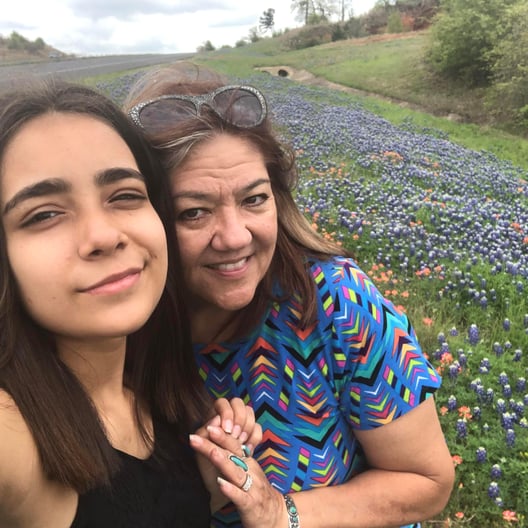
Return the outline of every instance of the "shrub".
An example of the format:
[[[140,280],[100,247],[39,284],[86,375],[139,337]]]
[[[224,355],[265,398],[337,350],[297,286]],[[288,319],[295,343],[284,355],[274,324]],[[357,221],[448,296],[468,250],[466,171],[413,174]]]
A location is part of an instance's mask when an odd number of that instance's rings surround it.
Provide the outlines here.
[[[491,76],[491,67],[489,56],[497,42],[501,40],[505,34],[503,21],[506,8],[513,4],[522,2],[525,0],[473,0],[469,2],[465,0],[445,0],[442,5],[443,9],[433,23],[431,35],[432,39],[427,55],[427,59],[432,68],[447,77],[459,79],[469,85],[485,85],[489,83]]]
[[[291,50],[296,49],[302,49],[327,43],[332,41],[333,26],[328,24],[322,24],[318,25],[305,27],[289,37],[286,41],[286,47]]]
[[[492,71],[494,84],[488,99],[492,113],[502,119],[509,119],[528,129],[528,56],[526,52],[528,48],[528,4],[519,3],[507,10],[504,19],[504,25],[505,35],[492,50]]]

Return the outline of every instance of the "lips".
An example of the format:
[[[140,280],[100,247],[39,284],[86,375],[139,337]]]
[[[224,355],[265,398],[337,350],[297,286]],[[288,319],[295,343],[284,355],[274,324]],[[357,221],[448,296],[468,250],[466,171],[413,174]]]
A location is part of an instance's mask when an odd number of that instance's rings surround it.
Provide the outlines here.
[[[94,294],[115,293],[126,289],[137,281],[142,270],[142,268],[131,268],[127,270],[110,275],[86,288],[81,289],[81,292]]]
[[[226,272],[231,272],[238,271],[244,268],[248,261],[248,257],[244,257],[234,262],[225,263],[211,264],[206,267],[219,271]]]

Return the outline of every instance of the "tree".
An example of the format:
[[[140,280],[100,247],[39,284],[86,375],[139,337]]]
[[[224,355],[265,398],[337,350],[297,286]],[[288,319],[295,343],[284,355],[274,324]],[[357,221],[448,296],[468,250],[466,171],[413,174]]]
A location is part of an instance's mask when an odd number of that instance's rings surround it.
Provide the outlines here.
[[[441,11],[432,26],[431,37],[431,44],[427,53],[428,61],[435,70],[444,76],[462,80],[470,85],[484,85],[490,82],[491,75],[491,68],[490,55],[494,47],[505,35],[505,27],[503,20],[508,7],[515,4],[521,4],[526,0],[474,0],[470,2],[466,0],[444,0]]]
[[[216,48],[214,46],[209,39],[200,46],[197,49],[198,52],[206,52],[215,51]]]
[[[248,37],[250,42],[253,43],[258,42],[261,38],[258,33],[258,31],[257,27],[251,27],[249,31],[249,35]]]
[[[259,29],[264,32],[269,30],[272,31],[275,23],[274,21],[275,9],[270,8],[263,12],[263,13],[259,20]]]
[[[338,14],[339,9],[337,5],[336,0],[313,0],[314,8],[314,15],[312,15],[313,23],[327,22],[331,20],[332,15]]]
[[[493,85],[488,98],[492,113],[500,118],[514,121],[526,128],[528,124],[528,55],[526,51],[528,47],[528,4],[522,1],[507,10],[503,19],[504,36],[493,49],[490,55],[492,63]]]
[[[315,12],[313,2],[312,0],[292,0],[291,7],[292,12],[296,12],[296,18],[299,20],[304,21],[304,24],[307,25],[309,20],[310,15]]]
[[[344,22],[346,17],[346,12],[348,9],[348,18],[351,18],[353,13],[352,6],[352,1],[350,0],[339,0],[339,13],[340,19],[343,23]]]
[[[329,21],[331,16],[338,13],[338,8],[336,4],[336,0],[292,0],[291,7],[292,12],[297,12],[296,18],[304,22],[305,25]]]

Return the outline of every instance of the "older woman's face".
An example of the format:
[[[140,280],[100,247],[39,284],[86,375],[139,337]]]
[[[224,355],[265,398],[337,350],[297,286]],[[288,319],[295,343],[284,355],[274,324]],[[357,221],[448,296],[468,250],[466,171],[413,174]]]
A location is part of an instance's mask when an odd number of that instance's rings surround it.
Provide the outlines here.
[[[192,310],[195,317],[200,311],[213,317],[217,314],[221,318],[228,312],[240,310],[249,304],[254,297],[256,288],[267,272],[273,256],[277,239],[277,210],[269,178],[262,155],[250,142],[227,134],[221,134],[199,145],[185,163],[171,174],[172,195],[176,213],[176,230],[181,252],[185,279],[193,295]]]

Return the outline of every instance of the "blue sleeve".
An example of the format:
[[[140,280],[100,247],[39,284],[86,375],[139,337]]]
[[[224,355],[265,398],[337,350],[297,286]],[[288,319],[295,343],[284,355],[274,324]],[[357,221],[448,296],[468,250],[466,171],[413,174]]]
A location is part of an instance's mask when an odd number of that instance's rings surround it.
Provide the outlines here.
[[[389,423],[417,406],[435,392],[441,386],[441,378],[424,356],[408,318],[397,310],[391,302],[384,298],[370,279],[351,259],[337,258],[331,261],[316,263],[312,268],[313,276],[318,288],[320,299],[320,322],[332,326],[332,358],[335,388],[339,395],[341,409],[353,428],[367,430]]]

